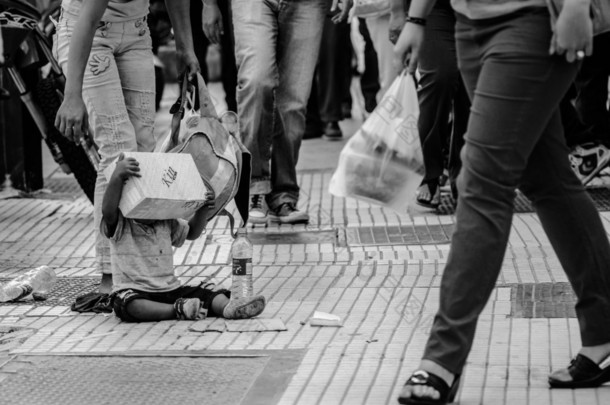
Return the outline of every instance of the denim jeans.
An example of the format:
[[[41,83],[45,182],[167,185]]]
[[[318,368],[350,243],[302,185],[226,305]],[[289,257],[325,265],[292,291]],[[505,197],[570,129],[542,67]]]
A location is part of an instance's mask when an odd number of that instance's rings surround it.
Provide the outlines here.
[[[155,109],[155,81],[151,37],[145,18],[119,23],[102,22],[96,32],[88,62],[84,73],[83,88],[83,97],[89,116],[89,123],[92,130],[94,140],[98,146],[101,159],[94,195],[94,231],[96,235],[96,256],[98,270],[105,274],[111,274],[109,244],[99,231],[102,202],[107,183],[103,170],[123,151],[151,152],[154,148],[155,142],[153,131]],[[68,76],[68,56],[70,40],[78,17],[63,11],[58,24],[54,51],[65,75]]]
[[[324,20],[329,5],[327,0],[232,0],[232,6],[238,79],[237,98],[240,129],[243,143],[252,154],[252,171],[251,194],[267,194],[267,204],[273,209],[287,202],[297,203],[299,196],[299,187],[297,183],[296,168],[300,147],[305,128],[305,113],[319,50]]]
[[[352,102],[350,93],[351,77],[351,56],[350,25],[345,21],[338,24],[333,23],[329,14],[325,19],[321,45],[311,93],[308,101],[307,112],[307,124],[315,123],[320,128],[322,123],[337,122],[343,120],[343,112],[342,105],[348,102],[350,107]],[[323,132],[319,131],[318,136]]]
[[[610,245],[599,215],[584,188],[570,167],[558,107],[560,101],[576,75],[579,64],[566,62],[563,56],[550,56],[548,50],[552,34],[546,8],[526,10],[498,18],[479,20],[469,20],[459,15],[456,30],[459,66],[472,104],[464,146],[461,153],[463,166],[458,178],[459,200],[456,213],[456,226],[447,263],[441,281],[440,304],[423,357],[457,374],[461,373],[472,345],[478,318],[492,292],[501,268],[511,227],[515,189],[519,188],[531,200],[543,227],[578,298],[576,309],[583,346],[593,346],[610,341]]]
[[[421,49],[418,68],[420,75],[418,90],[420,113],[418,124],[425,167],[425,181],[436,180],[442,175],[445,165],[445,149],[449,146],[449,156],[448,167],[452,180],[456,177],[461,167],[459,152],[463,144],[463,138],[466,128],[470,105],[457,65],[455,37],[455,15],[448,1],[437,3],[428,17],[424,43]],[[451,125],[448,123],[452,115]]]

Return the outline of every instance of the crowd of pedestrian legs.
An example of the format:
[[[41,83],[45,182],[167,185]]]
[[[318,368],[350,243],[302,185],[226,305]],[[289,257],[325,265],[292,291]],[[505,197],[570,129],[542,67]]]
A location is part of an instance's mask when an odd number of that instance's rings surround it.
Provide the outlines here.
[[[422,206],[437,208],[445,171],[457,204],[456,226],[440,289],[440,303],[421,362],[400,392],[400,404],[444,404],[453,400],[474,338],[477,321],[497,281],[508,240],[517,188],[530,199],[577,296],[576,308],[583,347],[569,366],[548,376],[551,388],[597,387],[610,379],[610,246],[601,219],[568,157],[571,147],[592,141],[609,151],[608,77],[610,73],[607,53],[610,42],[610,4],[597,0],[379,0],[381,11],[347,20],[354,1],[339,0],[174,0],[165,2],[173,24],[178,58],[190,76],[201,69],[207,79],[206,56],[210,43],[220,47],[222,54],[222,80],[228,108],[237,111],[241,139],[252,155],[250,223],[307,224],[310,215],[297,207],[300,195],[296,167],[303,138],[343,139],[339,122],[352,114],[351,81],[355,69],[352,24],[359,24],[364,65],[359,72],[366,113],[372,113],[388,87],[403,69],[417,77],[420,114],[418,124],[426,173],[415,200]],[[125,150],[151,151],[154,145],[153,130],[155,95],[150,32],[146,26],[149,0],[63,0],[56,38],[56,55],[67,77],[66,95],[57,117],[57,128],[71,140],[84,136],[90,122],[102,159],[96,188],[94,225],[99,233],[101,218],[101,203],[108,183],[101,171]],[[101,290],[111,290],[108,241],[100,233],[96,248],[98,268],[104,275]]]

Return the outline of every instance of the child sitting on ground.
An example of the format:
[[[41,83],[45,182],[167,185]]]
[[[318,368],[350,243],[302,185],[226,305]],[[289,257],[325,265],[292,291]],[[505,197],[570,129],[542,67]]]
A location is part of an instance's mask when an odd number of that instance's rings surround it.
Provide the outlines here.
[[[186,239],[193,240],[199,237],[207,224],[207,211],[214,206],[214,195],[208,191],[206,202],[188,222],[182,219],[162,220],[145,220],[124,218],[118,207],[125,181],[133,176],[140,177],[138,162],[133,157],[125,158],[121,153],[106,190],[102,205],[101,233],[110,240],[113,283],[113,307],[116,315],[122,320],[128,322],[140,322],[179,319],[193,320],[213,316],[223,317],[229,319],[244,319],[254,317],[262,313],[265,307],[265,297],[259,296],[229,300],[230,292],[226,290],[215,291],[207,286],[182,286],[174,273],[172,246],[180,247]]]

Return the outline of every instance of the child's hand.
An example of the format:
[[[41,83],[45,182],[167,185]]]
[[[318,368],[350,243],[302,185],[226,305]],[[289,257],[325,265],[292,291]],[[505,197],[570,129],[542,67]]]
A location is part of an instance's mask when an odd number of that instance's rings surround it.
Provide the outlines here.
[[[209,209],[214,208],[215,204],[215,194],[213,190],[208,190],[206,193],[206,200],[203,206],[201,207],[204,208]]]
[[[193,217],[189,221],[189,230],[187,236],[187,240],[195,240],[201,235],[207,224],[207,218],[209,210],[215,206],[215,195],[212,189],[211,190],[206,191],[206,200],[202,206],[198,209]]]
[[[125,159],[124,153],[121,153],[118,158],[118,162],[112,176],[116,176],[122,180],[123,182],[127,180],[132,176],[137,177],[141,177],[140,172],[139,164],[135,158],[129,157]]]

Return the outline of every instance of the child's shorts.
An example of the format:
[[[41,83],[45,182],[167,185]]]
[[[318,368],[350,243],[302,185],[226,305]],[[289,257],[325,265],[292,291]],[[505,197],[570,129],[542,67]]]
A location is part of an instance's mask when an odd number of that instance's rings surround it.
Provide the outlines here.
[[[208,310],[208,316],[215,316],[211,307],[212,300],[219,294],[223,294],[230,298],[230,291],[224,289],[218,290],[214,290],[202,284],[198,286],[182,286],[174,290],[163,292],[148,292],[132,289],[121,290],[113,293],[113,308],[116,315],[124,322],[141,322],[138,319],[130,315],[126,309],[127,304],[136,299],[143,299],[162,303],[173,304],[180,298],[198,298],[202,303],[204,309]]]

